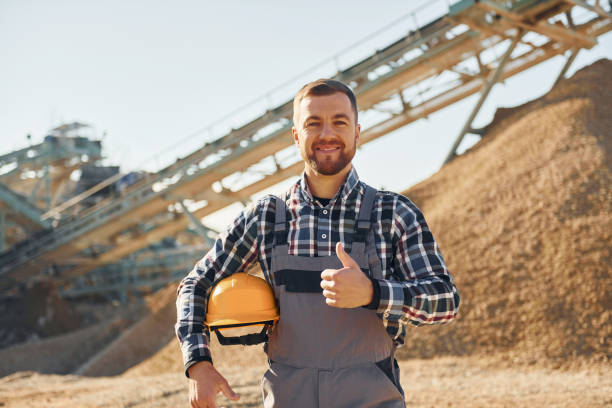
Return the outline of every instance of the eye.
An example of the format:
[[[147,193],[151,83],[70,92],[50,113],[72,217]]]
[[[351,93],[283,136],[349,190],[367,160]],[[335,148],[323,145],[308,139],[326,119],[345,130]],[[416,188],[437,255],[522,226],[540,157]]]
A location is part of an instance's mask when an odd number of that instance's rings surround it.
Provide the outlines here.
[[[346,121],[338,120],[339,121],[335,121],[335,124],[338,126],[343,126],[347,124]]]

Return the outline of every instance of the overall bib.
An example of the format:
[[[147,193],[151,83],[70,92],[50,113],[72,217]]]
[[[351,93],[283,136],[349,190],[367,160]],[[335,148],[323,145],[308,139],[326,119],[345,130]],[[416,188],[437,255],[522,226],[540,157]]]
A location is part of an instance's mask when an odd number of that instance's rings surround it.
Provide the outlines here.
[[[399,372],[394,357],[395,348],[380,319],[373,310],[364,308],[342,309],[327,305],[320,286],[321,279],[320,274],[325,269],[338,269],[343,267],[336,255],[319,257],[289,256],[287,241],[288,232],[285,202],[277,197],[276,204],[275,235],[271,263],[271,277],[276,298],[280,311],[280,319],[271,331],[266,348],[270,366],[262,380],[264,408],[278,407],[305,408],[405,407],[403,393],[399,383]],[[366,274],[376,279],[383,279],[381,265],[376,252],[370,218],[376,190],[367,186],[355,227],[355,232],[350,255]]]

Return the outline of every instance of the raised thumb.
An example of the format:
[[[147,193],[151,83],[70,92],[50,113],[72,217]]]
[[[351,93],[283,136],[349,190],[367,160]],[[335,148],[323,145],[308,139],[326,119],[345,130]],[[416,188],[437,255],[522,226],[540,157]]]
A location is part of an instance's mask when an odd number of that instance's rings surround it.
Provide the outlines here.
[[[345,267],[350,267],[359,269],[359,267],[356,261],[352,258],[345,252],[343,244],[339,241],[336,245],[336,253],[344,268]]]

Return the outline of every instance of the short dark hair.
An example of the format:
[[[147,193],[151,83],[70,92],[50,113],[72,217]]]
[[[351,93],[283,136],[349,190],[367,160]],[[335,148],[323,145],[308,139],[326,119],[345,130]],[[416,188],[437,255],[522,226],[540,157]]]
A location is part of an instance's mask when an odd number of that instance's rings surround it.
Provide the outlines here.
[[[358,121],[358,112],[356,98],[352,90],[345,84],[339,81],[331,79],[318,79],[318,80],[308,83],[300,89],[294,98],[293,103],[293,119],[294,125],[296,125],[297,113],[301,102],[305,97],[314,95],[319,96],[330,95],[336,93],[344,93],[348,98],[355,115],[355,125]]]

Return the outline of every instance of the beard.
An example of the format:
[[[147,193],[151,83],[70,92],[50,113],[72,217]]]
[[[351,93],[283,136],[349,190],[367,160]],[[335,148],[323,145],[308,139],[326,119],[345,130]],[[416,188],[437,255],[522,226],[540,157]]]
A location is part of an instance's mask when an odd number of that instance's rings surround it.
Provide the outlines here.
[[[318,173],[329,176],[337,174],[351,162],[356,152],[356,143],[352,148],[346,149],[343,143],[340,146],[340,151],[337,158],[333,158],[334,155],[329,155],[323,154],[323,158],[317,158],[316,145],[312,145],[312,150],[308,153],[306,159],[311,168]]]

